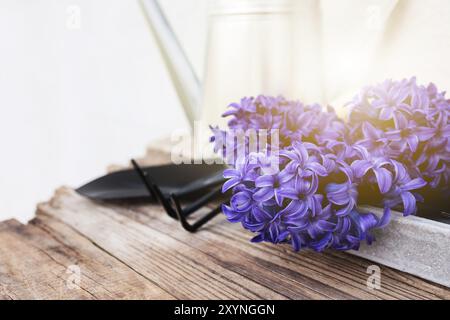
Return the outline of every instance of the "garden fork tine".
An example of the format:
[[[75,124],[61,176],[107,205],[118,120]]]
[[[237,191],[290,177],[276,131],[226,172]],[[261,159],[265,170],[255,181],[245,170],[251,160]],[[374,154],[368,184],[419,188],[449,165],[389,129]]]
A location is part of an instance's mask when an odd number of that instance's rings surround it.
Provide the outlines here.
[[[216,216],[222,211],[222,205],[220,205],[208,213],[202,218],[195,222],[196,223],[191,224],[187,221],[186,216],[184,213],[177,196],[172,193],[171,199],[176,209],[177,216],[180,221],[183,228],[187,231],[193,233],[197,232],[201,227],[211,220]],[[202,207],[198,204],[197,209],[199,209]],[[211,193],[210,197],[213,194]],[[192,211],[191,213],[196,211]]]
[[[189,205],[185,209],[181,209],[181,205],[177,195],[171,194],[170,200],[173,204],[173,207],[166,199],[158,186],[153,181],[149,175],[145,173],[136,161],[132,158],[131,162],[134,168],[137,172],[145,185],[151,196],[161,203],[167,214],[173,218],[180,221],[183,228],[188,231],[194,233],[201,227],[212,219],[221,212],[221,205],[214,209],[192,225],[186,219],[189,215],[197,211],[203,207],[213,199],[217,197],[221,194],[221,186],[215,189]]]
[[[142,169],[134,159],[132,159],[131,162],[134,168],[138,173],[150,194],[153,197],[163,206],[167,214],[172,218],[177,219],[177,214],[175,210],[171,206],[162,193],[160,189],[153,181],[151,177],[142,170]]]

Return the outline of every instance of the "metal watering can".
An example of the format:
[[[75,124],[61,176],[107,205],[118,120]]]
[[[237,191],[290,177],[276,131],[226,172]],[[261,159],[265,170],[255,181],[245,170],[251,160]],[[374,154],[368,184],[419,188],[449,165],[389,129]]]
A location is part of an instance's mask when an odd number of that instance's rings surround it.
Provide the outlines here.
[[[221,116],[231,102],[239,101],[241,97],[262,94],[271,95],[291,95],[295,67],[293,53],[294,48],[293,33],[292,5],[296,1],[288,0],[209,0],[208,29],[204,82],[200,82],[178,41],[157,0],[140,0],[157,42],[186,115],[191,125],[200,119],[204,125],[225,125]]]

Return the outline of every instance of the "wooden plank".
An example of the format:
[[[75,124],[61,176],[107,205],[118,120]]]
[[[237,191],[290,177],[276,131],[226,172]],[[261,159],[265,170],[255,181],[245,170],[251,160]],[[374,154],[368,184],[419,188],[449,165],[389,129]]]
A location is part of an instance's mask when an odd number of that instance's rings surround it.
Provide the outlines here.
[[[109,252],[113,252],[119,259],[123,260],[134,269],[145,275],[179,298],[260,298],[271,299],[276,298],[309,299],[349,299],[353,298],[372,299],[431,299],[450,298],[449,291],[443,287],[431,285],[425,281],[409,275],[399,276],[400,272],[383,267],[382,290],[369,290],[366,285],[367,278],[366,269],[372,263],[347,254],[333,253],[319,254],[311,252],[293,253],[289,247],[266,244],[252,244],[248,242],[250,235],[241,230],[240,226],[229,224],[222,217],[195,235],[183,231],[176,222],[165,215],[160,208],[153,206],[127,206],[98,204],[79,196],[69,189],[60,189],[51,203],[40,206],[40,210],[62,219]],[[115,234],[114,245],[109,244],[105,232]],[[174,277],[182,285],[174,286],[170,277]],[[95,225],[102,225],[105,230],[96,230]],[[236,284],[243,285],[237,292]],[[165,272],[161,272],[160,266],[165,266]],[[133,246],[128,250],[122,246]],[[168,267],[177,263],[173,269]],[[216,275],[221,275],[220,282]],[[148,243],[154,244],[149,248]]]
[[[0,298],[5,299],[169,299],[173,297],[108,254],[67,226],[44,215],[40,215],[30,224],[25,226],[16,221],[3,222],[0,231],[0,294]]]
[[[440,286],[436,286],[418,278],[389,268],[382,267],[382,290],[368,290],[366,283],[368,277],[367,268],[374,263],[345,253],[331,252],[320,254],[309,251],[298,253],[292,252],[289,246],[266,244],[253,244],[249,242],[251,235],[242,230],[240,226],[230,224],[222,217],[213,222],[206,228],[194,235],[187,233],[177,226],[177,222],[160,213],[155,207],[147,206],[124,206],[123,210],[115,206],[115,210],[153,228],[167,232],[171,236],[181,240],[216,257],[218,262],[286,295],[290,298],[298,298],[303,295],[307,298],[319,298],[319,296],[338,299],[347,298],[384,299],[431,299],[450,298],[450,291]],[[287,280],[282,282],[280,278]]]
[[[108,206],[100,205],[80,196],[68,188],[61,188],[56,193],[55,197],[48,203],[39,205],[39,215],[43,212],[52,216],[75,228],[81,234],[140,274],[146,277],[177,298],[184,299],[285,299],[286,297],[233,271],[218,265],[213,257],[182,242],[169,236],[163,232],[148,227],[116,212]]]

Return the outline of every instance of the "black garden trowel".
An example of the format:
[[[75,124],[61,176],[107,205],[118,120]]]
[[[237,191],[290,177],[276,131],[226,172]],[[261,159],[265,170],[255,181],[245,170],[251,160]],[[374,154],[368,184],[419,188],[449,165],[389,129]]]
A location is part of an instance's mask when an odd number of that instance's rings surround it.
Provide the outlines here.
[[[226,181],[223,177],[224,165],[216,164],[184,164],[176,165],[172,164],[147,167],[141,167],[132,159],[133,168],[108,174],[84,185],[76,190],[80,194],[93,200],[102,201],[131,201],[142,200],[152,202],[159,202],[164,208],[169,216],[180,221],[183,227],[190,232],[194,232],[222,211],[220,205],[192,225],[187,222],[186,218],[209,203],[220,198],[222,184]],[[190,202],[188,206],[182,209],[180,203],[182,201]]]

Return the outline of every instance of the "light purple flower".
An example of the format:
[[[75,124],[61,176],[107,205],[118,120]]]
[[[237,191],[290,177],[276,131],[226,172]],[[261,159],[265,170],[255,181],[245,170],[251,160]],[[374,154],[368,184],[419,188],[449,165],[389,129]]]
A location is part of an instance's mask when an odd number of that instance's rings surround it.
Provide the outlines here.
[[[391,80],[387,80],[381,84],[373,89],[373,93],[375,98],[372,103],[371,106],[376,109],[379,109],[379,113],[378,118],[381,120],[389,120],[394,118],[395,114],[399,112],[409,112],[408,107],[405,102],[410,92],[410,88],[406,80],[399,83],[396,83]]]
[[[385,135],[383,131],[376,128],[368,122],[364,122],[362,125],[362,130],[364,138],[356,143],[364,147],[373,154],[378,156],[382,156],[388,143],[388,140]]]
[[[252,181],[256,178],[257,174],[254,170],[257,166],[254,164],[250,164],[247,158],[246,160],[237,160],[235,169],[226,169],[224,172],[224,178],[229,179],[229,180],[225,182],[222,188],[222,192],[225,192],[237,186],[242,183]]]
[[[255,192],[253,197],[256,201],[261,202],[265,202],[274,198],[279,206],[282,206],[283,200],[282,191],[281,193],[282,184],[279,177],[279,173],[274,175],[267,175],[259,176],[255,181],[255,186],[260,189]]]
[[[381,193],[386,193],[390,188],[392,184],[392,173],[385,167],[390,165],[390,161],[382,157],[372,157],[367,150],[363,147],[356,147],[361,158],[360,160],[356,160],[352,162],[351,167],[353,171],[356,178],[361,178],[369,172],[373,172],[377,182],[379,189]]]
[[[313,217],[320,212],[322,199],[324,197],[321,195],[316,193],[318,188],[318,180],[316,176],[312,176],[312,180],[306,180],[300,178],[296,180],[293,188],[283,188],[279,191],[279,195],[283,197],[291,200],[291,210],[302,218],[308,211],[309,208]]]
[[[315,175],[318,176],[327,176],[327,170],[318,160],[316,156],[310,156],[308,149],[311,150],[313,149],[318,150],[314,145],[310,144],[306,144],[298,142],[294,142],[291,150],[284,150],[280,151],[280,156],[284,157],[291,160],[286,166],[284,170],[280,173],[280,178],[282,182],[286,182],[290,180],[295,177],[298,177],[302,179],[310,177]]]
[[[407,216],[416,213],[416,196],[410,191],[422,188],[427,184],[426,181],[420,178],[411,179],[404,166],[400,163],[396,161],[392,161],[394,166],[395,170],[394,182],[390,191],[386,195],[385,201],[385,205],[389,207],[394,207],[399,204],[403,202],[404,211],[404,215]]]
[[[415,152],[417,149],[420,141],[425,141],[430,139],[436,134],[436,130],[432,128],[422,126],[418,126],[414,120],[407,120],[405,116],[399,115],[396,119],[395,123],[397,129],[386,132],[386,137],[391,141],[396,141],[399,148],[403,152],[407,145],[411,151],[411,152]]]

